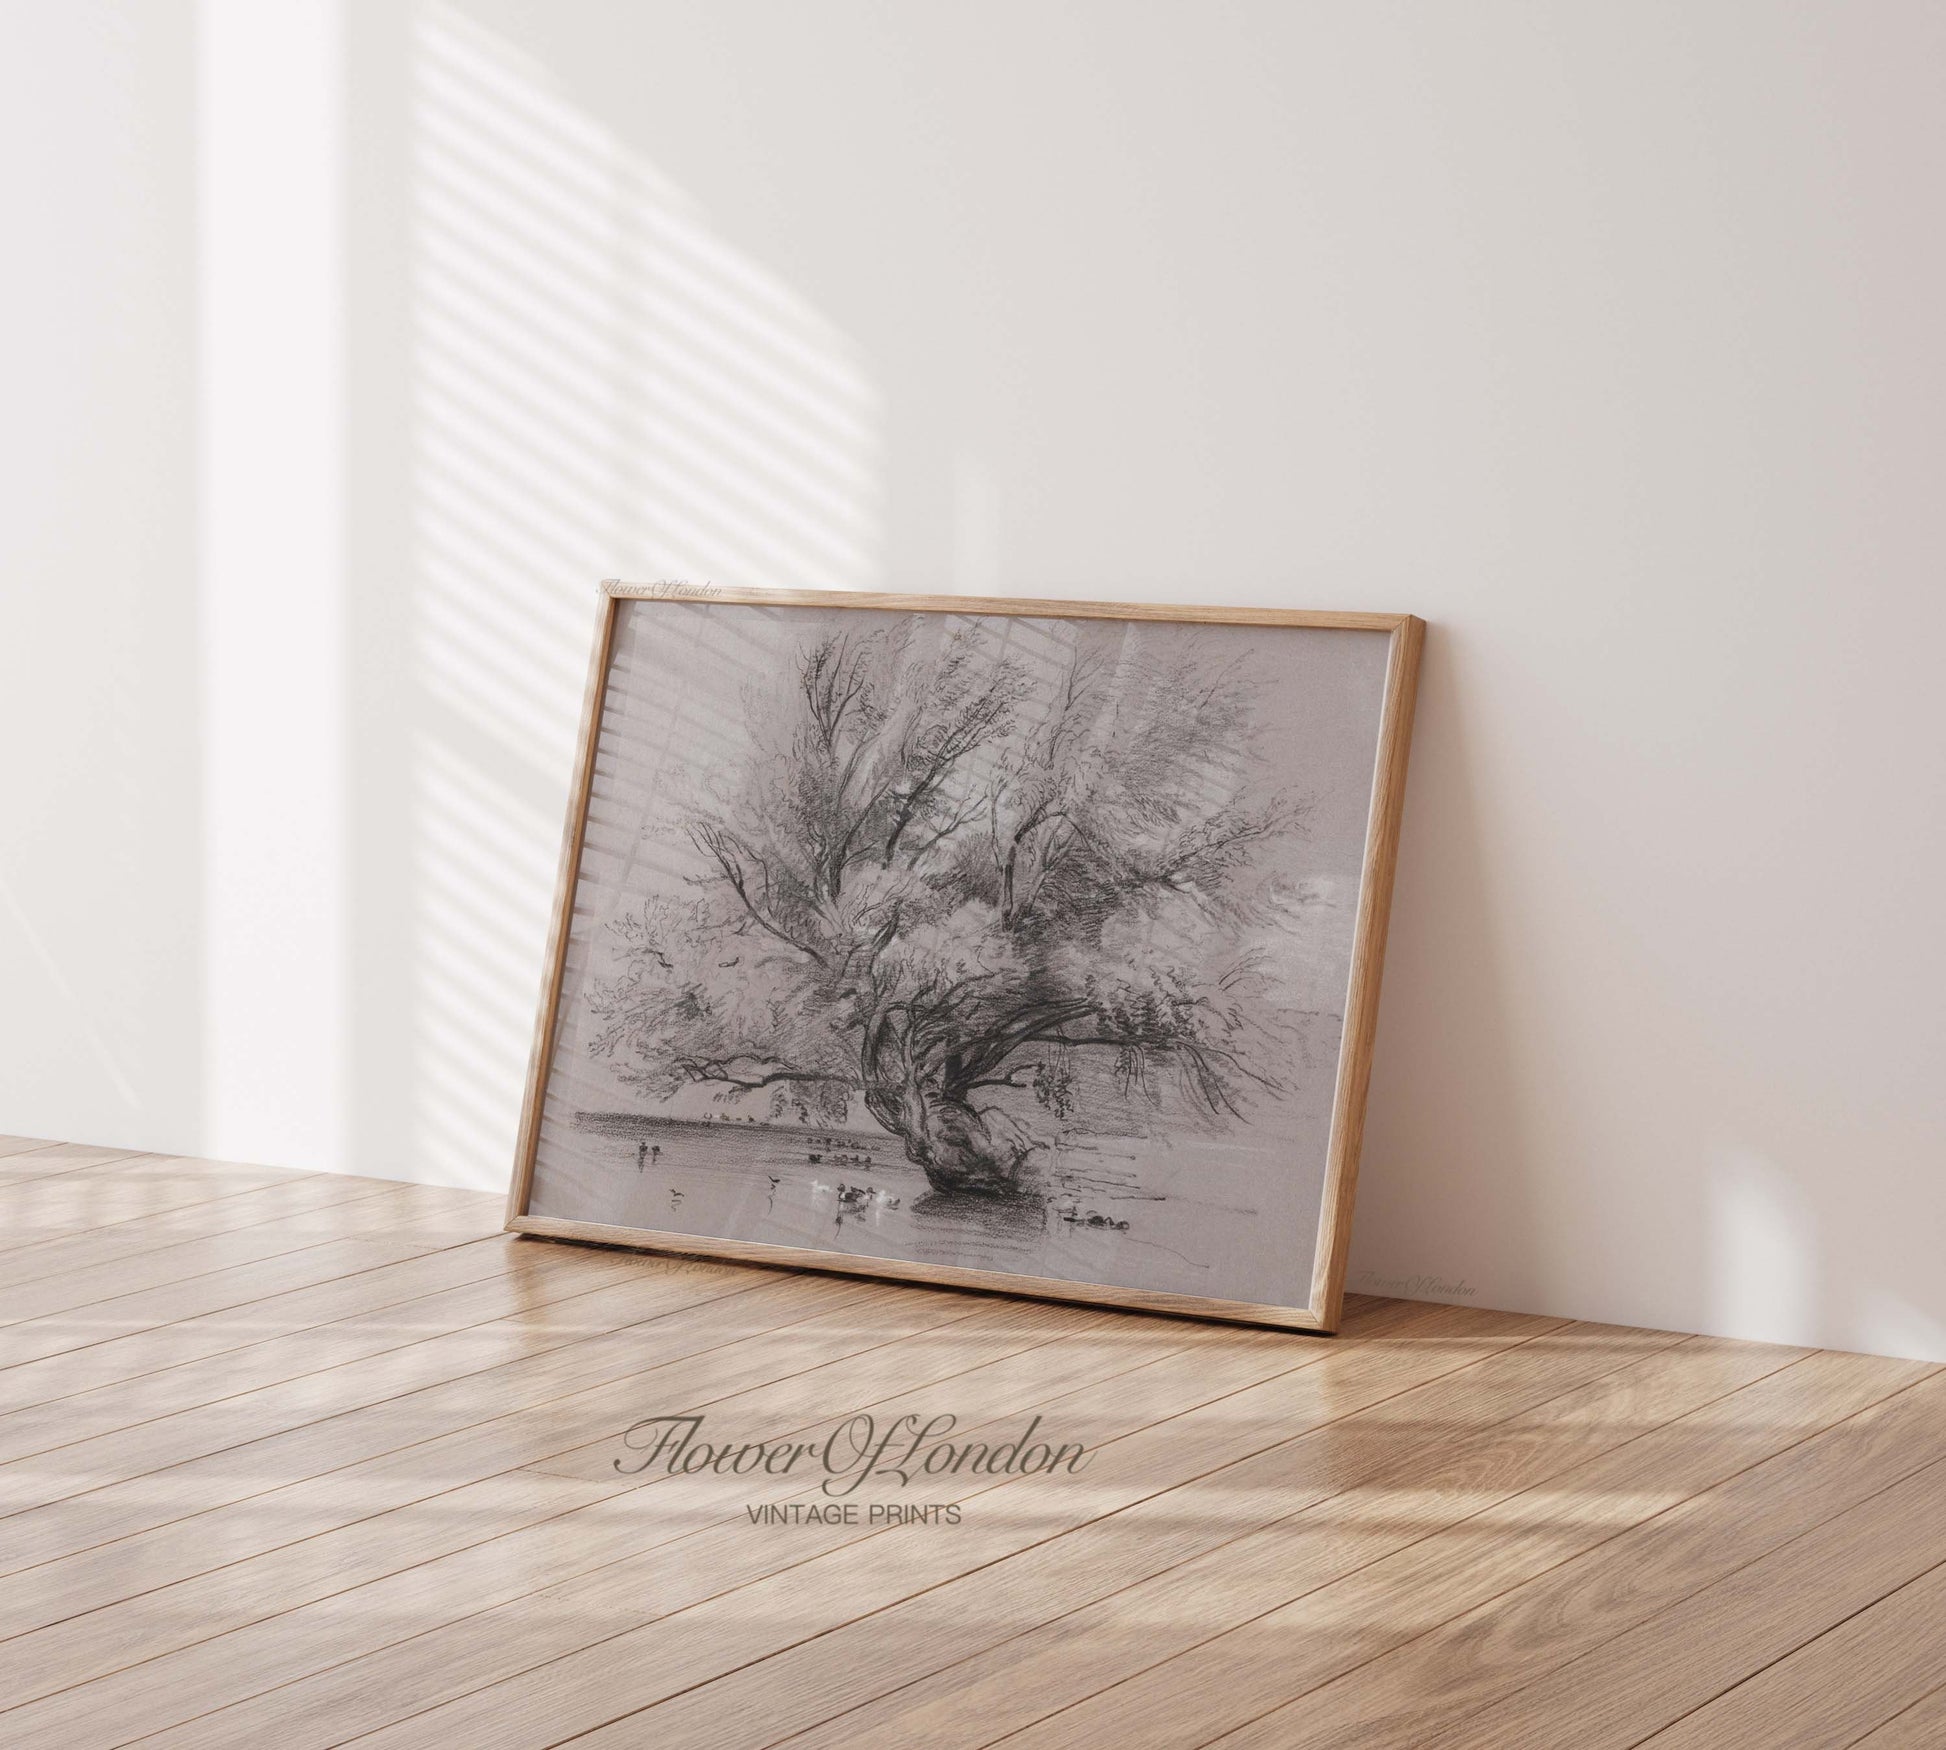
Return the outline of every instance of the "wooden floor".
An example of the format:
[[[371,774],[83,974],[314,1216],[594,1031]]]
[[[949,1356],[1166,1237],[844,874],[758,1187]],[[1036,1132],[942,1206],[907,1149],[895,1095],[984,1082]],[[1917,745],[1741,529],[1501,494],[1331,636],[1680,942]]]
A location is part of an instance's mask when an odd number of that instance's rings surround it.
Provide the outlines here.
[[[1451,1750],[1946,1745],[1946,1382],[1931,1365],[1421,1304],[1359,1300],[1335,1341],[510,1239],[494,1196],[6,1139],[0,1143],[0,1733],[7,1749],[417,1747],[1031,1747],[1348,1746]],[[956,1415],[956,1438],[1040,1433],[1090,1450],[1078,1474],[873,1479],[854,1494],[858,1522],[753,1523],[749,1507],[829,1505],[814,1476],[622,1473],[623,1431],[645,1417],[701,1412],[707,1439],[810,1441],[855,1416]],[[956,1505],[958,1523],[873,1524],[870,1506]]]

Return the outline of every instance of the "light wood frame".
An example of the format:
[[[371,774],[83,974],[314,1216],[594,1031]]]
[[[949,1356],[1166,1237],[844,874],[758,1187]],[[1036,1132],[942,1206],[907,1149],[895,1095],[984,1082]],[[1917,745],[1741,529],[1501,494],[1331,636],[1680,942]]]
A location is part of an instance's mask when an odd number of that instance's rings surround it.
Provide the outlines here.
[[[516,1233],[775,1266],[803,1268],[1325,1333],[1339,1324],[1403,802],[1424,624],[1412,615],[747,588],[667,582],[634,585],[608,579],[600,587],[597,629],[586,691],[506,1223]],[[656,600],[1061,619],[1103,619],[1386,632],[1389,648],[1327,1157],[1323,1202],[1308,1305],[1287,1307],[974,1269],[551,1218],[528,1212],[594,773],[596,750],[620,607],[623,603]]]

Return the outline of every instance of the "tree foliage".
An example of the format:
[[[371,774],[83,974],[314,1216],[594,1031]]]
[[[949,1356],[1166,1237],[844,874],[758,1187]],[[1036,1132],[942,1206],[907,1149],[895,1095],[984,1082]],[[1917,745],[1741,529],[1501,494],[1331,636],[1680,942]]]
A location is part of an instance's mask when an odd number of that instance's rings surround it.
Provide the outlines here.
[[[788,683],[747,699],[748,755],[706,786],[658,830],[679,834],[691,861],[683,892],[651,898],[613,923],[614,973],[595,988],[596,1051],[652,1096],[704,1082],[743,1093],[769,1089],[834,1123],[855,1091],[939,1186],[998,1191],[1012,1185],[1041,1125],[1069,1113],[1079,1076],[1104,1081],[1130,1103],[1161,1098],[1166,1077],[1189,1105],[1219,1120],[1241,1117],[1252,1093],[1276,1088],[1277,1020],[1264,954],[1287,918],[1286,884],[1262,855],[1273,839],[1300,826],[1302,810],[1270,784],[1249,751],[1255,688],[1239,666],[1212,662],[1186,640],[1174,659],[1108,658],[1088,639],[1055,672],[1035,675],[980,621],[927,637],[904,623],[832,633],[806,646]]]

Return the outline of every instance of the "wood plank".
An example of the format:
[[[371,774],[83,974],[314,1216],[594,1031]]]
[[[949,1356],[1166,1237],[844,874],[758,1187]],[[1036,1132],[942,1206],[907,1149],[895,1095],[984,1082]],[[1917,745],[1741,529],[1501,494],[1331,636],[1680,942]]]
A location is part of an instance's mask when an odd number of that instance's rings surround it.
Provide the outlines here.
[[[1848,1743],[1909,1711],[1946,1679],[1946,1565],[1937,1566],[1644,1742],[1643,1750],[1704,1750],[1732,1744],[1762,1745],[1765,1750],[1818,1750]],[[1946,1743],[1946,1715],[1939,1716],[1932,1744]],[[1848,1567],[1857,1552],[1845,1550],[1840,1557]]]
[[[470,1241],[464,1234],[422,1232],[395,1239],[370,1237],[317,1240],[245,1265],[196,1275],[0,1327],[0,1372],[210,1313],[245,1307],[298,1288],[329,1283]]]
[[[65,1745],[84,1729],[115,1741],[153,1734],[199,1746],[260,1745],[269,1730],[283,1750],[340,1742],[411,1709],[417,1692],[439,1701],[492,1651],[496,1624],[479,1618],[508,1599],[531,1598],[558,1616],[585,1622],[585,1606],[557,1583],[682,1534],[681,1524],[721,1520],[721,1490],[696,1477],[614,1477],[607,1498],[278,1613],[46,1699],[5,1718],[10,1745]],[[833,1424],[831,1405],[871,1409],[884,1418],[936,1408],[939,1386],[951,1382],[951,1402],[968,1415],[1008,1414],[1116,1367],[1130,1368],[1149,1358],[1099,1315],[1001,1303],[862,1354],[755,1389],[735,1400],[739,1421],[757,1419],[778,1438],[811,1439]],[[642,1487],[660,1490],[651,1516],[630,1496]]]
[[[1946,1744],[1946,1369],[1356,1298],[1337,1341],[509,1239],[489,1197],[69,1147],[0,1149],[0,1312],[0,1466],[0,1657],[0,1739],[9,1749],[300,1750],[679,1743],[687,1750],[934,1750],[1355,1745],[1416,1750],[1695,1750],[1714,1744],[1913,1750]],[[616,1472],[620,1430],[670,1406],[707,1408],[715,1437],[814,1439],[857,1414],[960,1414],[963,1434],[1017,1433],[1029,1413],[1096,1452],[1086,1472],[1063,1479],[938,1478],[923,1493],[962,1508],[956,1527],[754,1526],[741,1499],[810,1500],[815,1482]],[[247,1260],[225,1244],[290,1246]]]
[[[183,1274],[211,1255],[187,1263],[177,1254],[167,1265],[142,1269],[139,1274],[165,1277],[151,1286],[93,1299],[118,1284],[113,1275],[47,1295],[48,1300],[73,1299],[74,1305],[0,1327],[0,1365],[8,1367],[207,1313],[248,1304],[291,1289],[332,1280],[482,1237],[494,1218],[491,1209],[478,1203],[434,1205],[427,1187],[403,1186],[395,1192],[312,1213],[301,1232],[285,1232],[270,1242],[287,1248],[246,1263]],[[218,1236],[233,1245],[242,1236]],[[23,1295],[45,1285],[26,1284]]]
[[[335,1203],[273,1226],[220,1233],[37,1280],[16,1282],[0,1289],[0,1325],[21,1324],[291,1252],[332,1239],[364,1234],[394,1240],[434,1230],[457,1241],[493,1231],[490,1209],[478,1193],[399,1184],[374,1197]],[[10,1336],[0,1332],[0,1345],[10,1344]],[[0,1357],[10,1356],[12,1349],[0,1347]]]
[[[1536,1750],[1571,1742],[1580,1750],[1627,1750],[1645,1734],[1706,1703],[1946,1561],[1946,1460],[1927,1466],[1650,1618],[1428,1741],[1442,1750]],[[1858,1722],[1860,1732],[1879,1722],[1881,1713]],[[1935,1646],[1932,1670],[1945,1650]]]
[[[26,1253],[43,1249],[62,1237],[116,1227],[275,1185],[316,1177],[278,1168],[254,1168],[153,1156],[135,1163],[117,1163],[113,1175],[98,1167],[41,1178],[15,1186],[0,1208],[0,1264],[10,1282],[25,1280]]]
[[[1793,1363],[1804,1351],[1692,1338],[1604,1372],[1529,1409],[1473,1387],[1497,1364],[1483,1363],[1428,1389],[1422,1402],[1444,1388],[1454,1399],[1423,1418],[1430,1437],[1377,1452],[1371,1471],[1344,1490],[1060,1618],[1058,1634],[1033,1634],[1036,1623],[1009,1622],[1015,1636],[788,1739],[793,1750],[843,1744],[859,1750],[923,1741],[934,1750],[982,1745],[1062,1711],[1115,1684],[1577,1466]],[[1535,1359],[1552,1345],[1573,1343],[1578,1326],[1530,1344],[1505,1360]]]
[[[505,1268],[474,1281],[232,1351],[106,1385],[54,1401],[0,1413],[0,1463],[62,1449],[64,1455],[54,1461],[64,1482],[71,1464],[87,1469],[86,1444],[104,1435],[211,1405],[234,1403],[263,1388],[323,1375],[329,1370],[466,1331],[483,1337],[516,1327],[520,1317],[634,1278],[641,1272],[633,1260],[575,1258],[547,1247],[515,1253]],[[316,1399],[307,1393],[303,1408],[308,1419],[315,1419]]]
[[[88,1494],[97,1510],[107,1503],[109,1487],[170,1471],[171,1494],[180,1496],[188,1476],[183,1467],[278,1436],[286,1463],[296,1463],[299,1431],[436,1388],[447,1388],[440,1405],[457,1399],[461,1382],[596,1341],[664,1314],[674,1305],[700,1304],[749,1286],[748,1276],[679,1267],[661,1272],[618,1271],[606,1285],[567,1301],[554,1299],[495,1321],[425,1334],[423,1340],[350,1359],[31,1456],[0,1464],[0,1524],[31,1509]],[[345,1431],[332,1429],[334,1452]]]
[[[1946,1685],[1941,1685],[1907,1709],[1857,1741],[1851,1750],[1939,1750],[1939,1746],[1946,1743]]]
[[[1922,1364],[1870,1362],[1815,1354],[1454,1523],[1440,1526],[1436,1511],[1408,1546],[1111,1686],[1009,1739],[1010,1750],[1044,1750],[1097,1741],[1151,1750],[1211,1740],[1398,1648],[1408,1648],[1452,1619],[1560,1566],[1898,1392],[1930,1373]]]
[[[19,1188],[49,1177],[79,1172],[114,1163],[132,1163],[154,1158],[139,1151],[113,1150],[62,1143],[40,1145],[32,1149],[0,1157],[0,1214],[4,1214],[10,1200]]]
[[[729,1741],[730,1721],[766,1742],[810,1727],[969,1655],[1063,1619],[1091,1603],[1233,1543],[1234,1539],[1307,1507],[1323,1507],[1423,1444],[1441,1445],[1465,1430],[1468,1407],[1490,1419],[1503,1416],[1677,1343],[1673,1334],[1567,1325],[1494,1353],[1481,1329],[1473,1354],[1452,1338],[1426,1353],[1405,1342],[1375,1352],[1370,1389],[1381,1395],[1362,1408],[1350,1377],[1340,1377],[1332,1393],[1337,1419],[1057,1535],[1015,1554],[797,1644],[590,1736],[590,1744],[646,1732],[701,1749]],[[880,1556],[898,1560],[897,1536],[883,1535]],[[1412,1376],[1426,1371],[1438,1377],[1416,1386]],[[1470,1313],[1461,1328],[1480,1329]]]
[[[112,1263],[122,1258],[183,1243],[189,1240],[284,1220],[303,1211],[384,1194],[397,1188],[397,1182],[337,1175],[283,1175],[253,1189],[227,1191],[222,1195],[108,1223],[45,1234],[8,1252],[0,1263],[9,1284],[14,1284]],[[65,1187],[71,1182],[65,1177],[52,1183]]]
[[[37,1152],[57,1145],[50,1139],[6,1135],[0,1137],[0,1158],[22,1153]]]
[[[415,1254],[401,1261],[326,1280],[163,1325],[141,1328],[36,1360],[0,1367],[0,1408],[9,1409],[58,1400],[223,1353],[233,1353],[265,1341],[510,1271],[510,1256],[526,1247],[505,1234],[494,1234],[454,1247]]]
[[[204,1719],[156,1742],[255,1744],[267,1708],[293,1743],[333,1743],[406,1710],[406,1696],[422,1707],[468,1693],[490,1677],[526,1669],[553,1649],[576,1650],[590,1638],[590,1623],[686,1591],[702,1596],[734,1586],[740,1574],[769,1572],[791,1549],[725,1532],[728,1525],[745,1523],[739,1508],[726,1511],[720,1480],[706,1476],[656,1479],[647,1496],[617,1494],[510,1543],[506,1558],[515,1562],[514,1603],[427,1634],[402,1638],[395,1617],[386,1639],[400,1644],[220,1716]],[[1078,1322],[1061,1337],[1058,1356],[1042,1348],[1026,1369],[996,1370],[983,1401],[1002,1415],[1010,1390],[1042,1402],[1036,1380],[1051,1383],[1058,1399],[1081,1402],[1131,1428],[1143,1426],[1155,1409],[1217,1398],[1250,1382],[1332,1354],[1333,1347],[1301,1339],[1161,1321],[1112,1319],[1078,1309],[1041,1307],[1034,1317]],[[1361,1302],[1353,1316],[1375,1330],[1422,1317],[1419,1310]],[[546,1585],[565,1570],[588,1570],[585,1582]],[[805,1398],[826,1422],[830,1406],[821,1389]],[[368,1635],[372,1618],[351,1593],[343,1606],[363,1618]],[[615,1562],[615,1544],[632,1539],[639,1554]],[[463,1602],[448,1584],[430,1594],[432,1602]],[[1028,1310],[1002,1302],[994,1308],[1018,1319]],[[464,1566],[433,1578],[465,1578]],[[302,1695],[301,1719],[290,1698]]]
[[[540,1406],[625,1379],[669,1357],[703,1353],[731,1339],[773,1329],[834,1304],[828,1285],[776,1280],[756,1286],[732,1268],[666,1261],[667,1267],[585,1297],[563,1315],[543,1307],[508,1344],[518,1354],[486,1370],[424,1379],[410,1350],[401,1386],[366,1404],[315,1422],[275,1428],[68,1498],[8,1515],[0,1561],[6,1574],[63,1561],[69,1565],[39,1572],[29,1587],[0,1587],[0,1634],[19,1632],[29,1609],[90,1609],[115,1597],[119,1565],[139,1554],[154,1585],[239,1557],[218,1535],[231,1522],[245,1539],[266,1535],[265,1519],[294,1523],[294,1488],[331,1496],[336,1506],[357,1505],[323,1482],[331,1473]],[[550,1316],[566,1319],[566,1341],[549,1342],[546,1323]],[[758,1297],[731,1311],[712,1310],[714,1303],[743,1295]],[[186,1566],[172,1570],[159,1549],[168,1546]],[[258,1494],[276,1498],[260,1510],[242,1510]],[[116,1547],[89,1563],[78,1558],[107,1544]],[[109,1587],[105,1595],[76,1602],[97,1584]],[[208,1516],[228,1509],[231,1519],[219,1523]],[[92,1574],[91,1588],[80,1587],[79,1573]],[[464,1354],[451,1354],[448,1364],[463,1367]],[[192,1520],[166,1539],[159,1534]]]
[[[1946,1381],[1936,1369],[1881,1361],[1879,1378],[1922,1376],[1908,1388],[1460,1616],[1320,1687],[1305,1689],[1273,1711],[1215,1742],[1280,1750],[1345,1742],[1427,1750],[1449,1721],[1467,1716],[1732,1570],[1781,1545],[1928,1463],[1946,1434]],[[1857,1387],[1863,1358],[1819,1354],[1781,1378],[1822,1365]]]
[[[1136,1373],[1107,1389],[1081,1392],[1048,1413],[1063,1440],[1085,1440],[1093,1455],[1085,1473],[1037,1496],[1006,1480],[958,1488],[961,1497],[994,1496],[984,1517],[970,1513],[951,1538],[867,1537],[842,1543],[816,1561],[815,1576],[801,1564],[648,1621],[644,1625],[438,1708],[373,1737],[372,1745],[466,1741],[512,1744],[552,1742],[566,1730],[586,1731],[953,1576],[1265,1450],[1386,1396],[1399,1386],[1400,1354],[1448,1355],[1456,1366],[1479,1356],[1478,1343],[1520,1341],[1562,1323],[1423,1307],[1359,1341],[1340,1341],[1302,1365],[1296,1339],[1265,1339],[1283,1346],[1284,1368],[1251,1381],[1233,1369],[1250,1351],[1235,1335]],[[817,1527],[793,1541],[815,1547]],[[665,1563],[658,1572],[681,1577],[682,1567]],[[654,1609],[654,1593],[635,1595]]]
[[[423,1706],[464,1693],[487,1678],[534,1663],[536,1647],[565,1636],[568,1650],[585,1644],[591,1612],[636,1608],[645,1585],[653,1594],[679,1582],[719,1589],[736,1583],[714,1572],[725,1553],[746,1566],[756,1556],[768,1567],[780,1555],[776,1544],[718,1537],[704,1547],[694,1536],[745,1521],[739,1509],[726,1512],[719,1478],[629,1478],[618,1488],[611,1469],[608,1497],[506,1540],[504,1550],[415,1569],[398,1583],[410,1589],[421,1574],[428,1584],[413,1596],[456,1617],[467,1613],[467,1583],[485,1576],[515,1599],[514,1605],[406,1640],[378,1669],[362,1659],[303,1685],[302,1724],[291,1715],[290,1691],[273,1691],[264,1703],[279,1717],[278,1738],[321,1744],[352,1735],[380,1697],[382,1725],[408,1694],[424,1694]],[[1240,1339],[1251,1360],[1223,1359],[1237,1334],[1161,1321],[1116,1321],[1082,1310],[981,1301],[981,1319],[1036,1331],[1050,1325],[1061,1336],[1059,1360],[1038,1349],[1030,1366],[983,1382],[998,1414],[1009,1391],[1041,1395],[1031,1382],[1051,1376],[1056,1392],[1113,1393],[1112,1381],[1183,1355],[1197,1358],[1191,1380],[1218,1374],[1229,1382],[1293,1365],[1289,1340],[1255,1335]],[[752,1402],[780,1413],[783,1433],[792,1433],[791,1399],[811,1431],[854,1413],[856,1396],[832,1417],[828,1384],[804,1373]],[[366,1587],[341,1599],[352,1633],[370,1634],[375,1620],[389,1644],[418,1616],[372,1615],[363,1600],[396,1590]],[[259,1743],[260,1718],[247,1706],[226,1720],[198,1719],[184,1741]],[[71,1723],[57,1696],[48,1710],[54,1743]],[[38,1730],[43,1709],[6,1716],[9,1729]],[[551,1583],[591,1568],[586,1586]],[[1400,1315],[1366,1308],[1362,1315],[1374,1323]],[[632,1543],[642,1560],[615,1560]],[[1305,1343],[1298,1352],[1316,1358],[1322,1347]],[[150,1705],[172,1692],[151,1687]],[[871,1289],[904,1298],[911,1290]],[[653,1490],[643,1512],[640,1488]]]
[[[519,1458],[548,1443],[550,1425],[634,1419],[645,1396],[694,1408],[870,1348],[927,1323],[970,1317],[981,1304],[936,1294],[922,1301],[887,1288],[786,1279],[693,1309],[710,1317],[673,1314],[638,1333],[636,1368],[609,1384],[409,1447],[170,1530],[133,1550],[121,1544],[66,1565],[60,1600],[41,1629],[0,1642],[0,1690],[26,1701],[289,1607],[425,1561],[458,1547],[569,1511],[617,1488],[615,1479],[592,1485],[518,1469]],[[729,1326],[741,1315],[755,1327],[734,1344],[710,1344],[708,1325]],[[809,1312],[792,1323],[789,1344],[774,1341],[777,1316]],[[694,1347],[673,1356],[666,1340],[688,1325]],[[246,1558],[274,1550],[282,1560],[251,1565]],[[76,1615],[75,1598],[91,1589],[96,1599]],[[431,1501],[430,1509],[410,1516],[393,1510]],[[181,1569],[193,1577],[164,1587],[158,1583]],[[151,1589],[131,1597],[130,1572]]]

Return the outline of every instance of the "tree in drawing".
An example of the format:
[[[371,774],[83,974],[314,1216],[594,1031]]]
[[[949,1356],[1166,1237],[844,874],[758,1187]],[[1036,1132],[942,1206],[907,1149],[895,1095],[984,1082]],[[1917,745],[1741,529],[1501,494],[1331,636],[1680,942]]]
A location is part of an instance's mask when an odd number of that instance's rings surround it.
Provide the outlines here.
[[[746,697],[746,750],[657,826],[690,860],[680,892],[650,898],[611,924],[612,974],[595,985],[593,1050],[653,1097],[701,1082],[839,1122],[854,1093],[940,1191],[1019,1193],[1024,1166],[1085,1092],[1094,1106],[1123,1104],[1133,1125],[1165,1101],[1226,1124],[1270,1091],[1287,1044],[1268,966],[1299,901],[1269,848],[1301,826],[1302,808],[1274,787],[1250,750],[1258,690],[1244,667],[1209,659],[1185,633],[1173,657],[1131,658],[1103,640],[1082,638],[1062,665],[1038,674],[1004,648],[991,622],[963,621],[921,636],[909,622],[818,636],[799,651],[795,672]]]

